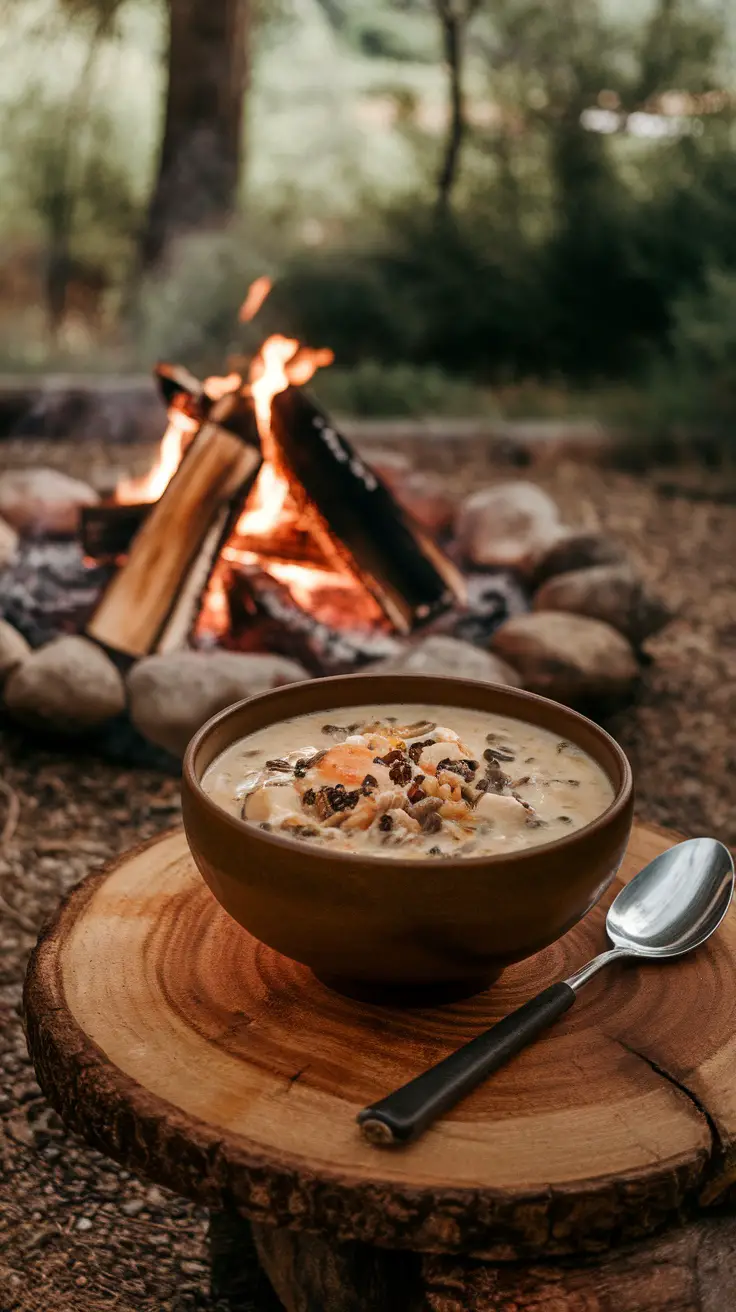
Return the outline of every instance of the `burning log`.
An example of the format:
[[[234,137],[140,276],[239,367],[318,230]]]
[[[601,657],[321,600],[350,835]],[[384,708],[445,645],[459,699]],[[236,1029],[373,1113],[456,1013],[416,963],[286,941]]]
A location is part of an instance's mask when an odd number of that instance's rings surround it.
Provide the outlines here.
[[[311,674],[318,676],[343,673],[397,654],[402,646],[390,633],[380,630],[372,632],[346,627],[336,628],[319,620],[296,603],[288,588],[256,564],[240,564],[232,569],[228,594],[231,617],[231,634],[238,635],[234,645],[240,650],[269,650],[299,661]]]
[[[279,458],[309,528],[327,558],[339,569],[348,569],[372,595],[394,627],[402,634],[451,606],[464,604],[465,590],[463,576],[428,535],[397,502],[382,481],[363,464],[344,437],[337,432],[313,401],[292,385],[273,397],[270,427]]]
[[[213,404],[207,421],[200,425],[170,483],[150,511],[132,543],[128,556],[106,590],[86,629],[87,635],[115,652],[136,658],[184,641],[196,619],[199,602],[225,539],[230,533],[262,462],[255,421],[242,396],[229,394]],[[229,428],[230,423],[238,427],[242,436],[236,436]]]
[[[239,533],[232,541],[232,547],[239,552],[250,552],[266,560],[285,563],[310,564],[322,569],[330,568],[332,563],[325,555],[311,533],[305,528],[292,524],[286,524],[283,529],[279,525],[271,534],[251,537]]]
[[[112,561],[127,554],[132,542],[151,510],[153,499],[120,503],[112,501],[85,508],[80,520],[80,537],[85,555],[97,561]],[[208,396],[199,380],[182,366],[159,364],[154,371],[172,423],[174,415],[181,414],[191,421],[192,437],[206,418],[211,418],[214,406],[221,404]],[[218,423],[229,432],[249,443],[257,442],[257,433],[254,424],[252,406],[240,393],[233,393],[226,407],[220,406]]]
[[[184,409],[198,418],[203,418],[208,406],[208,399],[201,382],[183,366],[160,363],[154,368],[154,375],[158,383],[160,392],[168,410],[174,405]]]

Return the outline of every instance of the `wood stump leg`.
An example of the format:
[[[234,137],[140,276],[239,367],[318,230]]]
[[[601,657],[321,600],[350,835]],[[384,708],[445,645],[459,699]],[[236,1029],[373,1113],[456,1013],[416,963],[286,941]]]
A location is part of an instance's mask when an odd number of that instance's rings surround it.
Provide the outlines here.
[[[420,1256],[407,1251],[382,1250],[358,1242],[339,1244],[320,1236],[253,1224],[252,1231],[260,1262],[288,1312],[420,1312],[421,1304],[414,1301],[421,1289]]]
[[[283,1312],[283,1305],[274,1293],[271,1283],[261,1266],[254,1242],[251,1225],[233,1212],[217,1211],[210,1214],[208,1235],[211,1269],[211,1290],[213,1298],[226,1300],[232,1312]]]
[[[324,1237],[249,1223],[233,1215],[220,1214],[212,1218],[213,1270],[218,1263],[218,1295],[237,1300],[234,1307],[267,1312],[283,1307],[288,1312],[593,1312],[733,1312],[736,1307],[736,1219],[732,1217],[693,1224],[653,1242],[623,1248],[592,1261],[493,1264],[461,1257],[436,1256],[373,1248],[361,1243],[337,1244]],[[271,1291],[257,1302],[258,1261],[281,1301],[277,1303]]]

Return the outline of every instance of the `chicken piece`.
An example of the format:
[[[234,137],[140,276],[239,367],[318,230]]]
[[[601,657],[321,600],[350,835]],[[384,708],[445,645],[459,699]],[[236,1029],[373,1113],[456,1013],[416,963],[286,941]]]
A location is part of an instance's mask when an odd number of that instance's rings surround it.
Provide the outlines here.
[[[302,822],[304,817],[299,796],[291,783],[277,786],[264,785],[248,795],[244,803],[243,814],[244,818],[255,823],[265,823],[278,824],[289,816],[296,815]]]
[[[479,821],[490,821],[501,834],[509,836],[519,833],[524,827],[527,821],[528,815],[527,811],[514,797],[492,793],[485,793],[478,800],[473,813]]]
[[[437,725],[432,733],[438,741],[460,744],[460,737],[456,732],[446,727]]]
[[[380,793],[375,797],[377,808],[377,812],[379,815],[393,809],[403,809],[407,802],[405,794],[399,789],[390,786],[387,790]]]
[[[394,830],[415,833],[420,832],[420,826],[419,822],[402,810],[394,808],[385,813],[393,820]]]
[[[461,822],[468,820],[471,814],[470,810],[465,802],[461,800],[457,801],[451,799],[444,802],[439,809],[439,815],[445,819],[453,820]]]
[[[345,746],[363,746],[367,748],[371,751],[372,756],[381,755],[385,755],[396,746],[396,740],[380,734],[374,733],[366,733],[368,734],[356,735],[346,738]]]
[[[418,766],[421,772],[432,775],[436,774],[438,764],[443,760],[458,760],[465,759],[465,754],[458,744],[452,741],[433,742],[430,746],[424,748],[419,758]]]
[[[442,770],[436,776],[441,796],[443,788],[449,788],[451,797],[456,801],[461,799],[461,783],[459,777],[449,770]]]

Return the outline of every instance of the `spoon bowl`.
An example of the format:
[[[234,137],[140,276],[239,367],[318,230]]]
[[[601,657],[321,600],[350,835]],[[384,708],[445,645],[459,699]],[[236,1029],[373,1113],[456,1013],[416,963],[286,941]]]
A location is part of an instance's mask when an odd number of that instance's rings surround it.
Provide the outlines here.
[[[640,956],[659,959],[678,956],[699,946],[717,929],[728,909],[734,889],[734,865],[729,851],[723,844],[711,838],[695,838],[680,843],[657,857],[620,891],[609,910],[606,921],[607,934],[616,947]]]

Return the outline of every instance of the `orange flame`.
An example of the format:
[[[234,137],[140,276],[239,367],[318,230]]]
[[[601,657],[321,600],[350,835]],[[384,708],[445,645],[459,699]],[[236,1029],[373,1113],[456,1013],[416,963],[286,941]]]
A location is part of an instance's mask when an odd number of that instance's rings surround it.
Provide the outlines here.
[[[271,408],[274,397],[290,385],[306,383],[318,368],[332,362],[333,354],[329,349],[313,350],[300,346],[298,340],[272,334],[263,344],[250,369],[250,387],[265,462],[257,479],[247,506],[237,525],[236,534],[251,537],[265,535],[276,527],[283,514],[289,494],[288,480],[278,466],[278,455],[271,429]]]
[[[263,275],[254,280],[249,288],[239,312],[239,321],[243,323],[252,320],[259,311],[272,288],[272,280],[267,276]]]
[[[115,501],[120,504],[132,504],[153,502],[158,500],[165,490],[178,467],[184,452],[186,441],[196,429],[197,422],[180,410],[172,409],[169,414],[169,422],[161,443],[156,464],[146,475],[138,478],[127,478],[120,480],[115,491]]]
[[[269,337],[263,344],[260,351],[251,364],[250,375],[250,388],[254,403],[256,417],[261,441],[271,448],[273,444],[271,432],[271,405],[274,397],[289,386],[290,380],[286,367],[299,350],[299,341],[276,334]],[[270,449],[264,449],[264,457],[269,459],[272,453]]]
[[[228,394],[237,391],[242,385],[243,381],[239,373],[231,373],[225,377],[215,376],[208,377],[203,384],[203,390],[210,400],[216,401]]]

